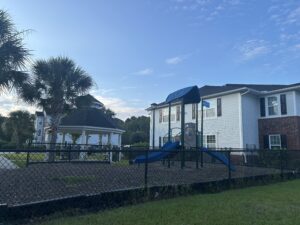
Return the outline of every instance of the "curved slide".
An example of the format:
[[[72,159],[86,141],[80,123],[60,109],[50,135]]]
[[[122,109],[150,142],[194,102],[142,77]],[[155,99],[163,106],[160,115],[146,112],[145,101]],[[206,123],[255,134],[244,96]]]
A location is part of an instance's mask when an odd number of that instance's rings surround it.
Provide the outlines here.
[[[164,159],[177,150],[179,146],[179,142],[168,142],[163,145],[163,147],[159,150],[161,151],[156,151],[148,154],[148,161],[149,163],[154,162],[159,160]],[[146,161],[146,156],[144,155],[136,157],[133,161],[133,163],[145,163]]]
[[[218,160],[225,165],[232,171],[235,171],[236,170],[234,166],[235,165],[229,164],[229,161],[227,157],[224,153],[219,152],[207,149],[208,148],[201,148],[203,149],[198,149],[201,151],[208,154],[209,155],[214,158]]]

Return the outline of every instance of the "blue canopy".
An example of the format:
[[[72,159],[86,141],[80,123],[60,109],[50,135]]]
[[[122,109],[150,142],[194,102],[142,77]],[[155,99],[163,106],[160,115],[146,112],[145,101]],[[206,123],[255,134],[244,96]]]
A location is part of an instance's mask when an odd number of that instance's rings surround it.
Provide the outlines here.
[[[184,104],[197,103],[201,102],[200,101],[200,95],[199,90],[197,86],[190,86],[192,87],[187,87],[176,91],[168,95],[167,99],[166,100],[167,103],[171,103],[177,101],[183,101]]]

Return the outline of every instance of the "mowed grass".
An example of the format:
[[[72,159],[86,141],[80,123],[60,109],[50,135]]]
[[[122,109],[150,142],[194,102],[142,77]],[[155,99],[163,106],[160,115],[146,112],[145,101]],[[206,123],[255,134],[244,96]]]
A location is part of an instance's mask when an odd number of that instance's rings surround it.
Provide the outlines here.
[[[114,225],[118,224],[125,225],[197,225],[254,225],[280,225],[293,225],[300,224],[300,179],[292,181],[269,185],[236,190],[232,190],[214,194],[201,194],[192,196],[175,198],[174,199],[157,201],[126,207],[119,208],[102,212],[69,217],[56,216],[56,218],[52,216],[45,221],[37,224],[46,225]]]

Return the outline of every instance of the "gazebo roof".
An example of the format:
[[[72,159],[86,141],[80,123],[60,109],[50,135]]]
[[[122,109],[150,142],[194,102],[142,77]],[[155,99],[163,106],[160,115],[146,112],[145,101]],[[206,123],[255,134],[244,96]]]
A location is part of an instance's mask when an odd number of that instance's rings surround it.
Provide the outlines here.
[[[66,116],[61,120],[60,126],[85,126],[107,128],[118,129],[118,128],[112,119],[105,115],[102,110],[94,108],[84,108],[82,109],[76,109]]]

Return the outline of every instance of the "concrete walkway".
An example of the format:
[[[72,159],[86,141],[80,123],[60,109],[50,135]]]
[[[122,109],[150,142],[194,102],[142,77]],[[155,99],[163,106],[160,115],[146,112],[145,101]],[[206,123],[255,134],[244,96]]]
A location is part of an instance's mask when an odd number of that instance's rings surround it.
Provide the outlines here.
[[[2,156],[0,156],[0,169],[16,169],[19,167],[16,165],[8,159]]]

